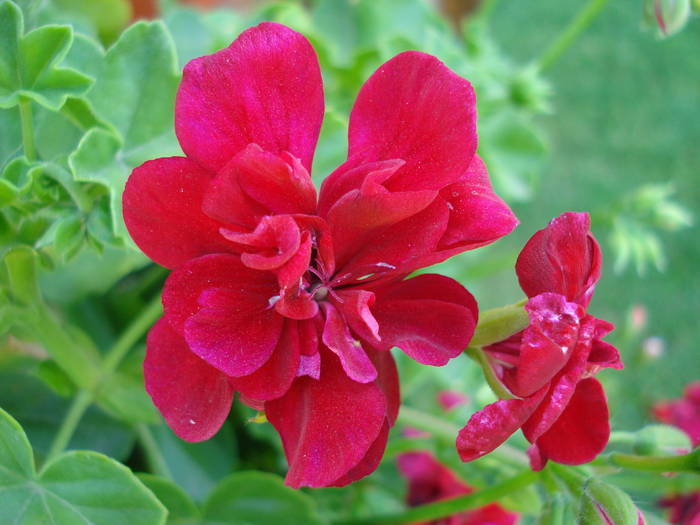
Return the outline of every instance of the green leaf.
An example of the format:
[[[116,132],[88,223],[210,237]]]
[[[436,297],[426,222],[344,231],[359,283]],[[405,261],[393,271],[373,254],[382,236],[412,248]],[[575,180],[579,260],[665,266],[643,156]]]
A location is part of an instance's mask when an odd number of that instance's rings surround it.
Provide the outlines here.
[[[115,418],[128,423],[157,423],[160,419],[150,398],[144,390],[143,377],[121,370],[111,376],[101,388],[97,401],[100,407]]]
[[[17,301],[24,305],[34,305],[40,302],[40,293],[37,281],[37,273],[35,252],[30,247],[24,246],[18,246],[5,253],[4,262],[8,276],[12,294]]]
[[[84,182],[93,182],[98,183],[108,188],[110,200],[110,207],[113,233],[119,235],[126,236],[126,232],[121,215],[121,197],[126,180],[130,172],[130,168],[125,164],[120,150],[122,145],[119,139],[111,132],[98,128],[93,128],[83,136],[76,151],[69,156],[68,162],[76,180]]]
[[[51,109],[58,110],[69,95],[79,96],[85,93],[92,83],[90,78],[71,68],[58,67],[71,46],[73,38],[72,28],[68,26],[49,25],[38,28],[23,36],[22,12],[14,3],[5,1],[0,6],[0,84],[0,107],[7,108],[17,105],[22,97],[27,97]]]
[[[286,487],[278,476],[257,472],[242,472],[230,475],[220,482],[208,498],[204,506],[205,523],[215,525],[261,525],[265,524],[286,525],[319,525],[323,523],[316,513],[312,501],[305,494]]]
[[[168,511],[168,525],[177,525],[181,523],[200,523],[201,514],[196,506],[185,492],[177,485],[171,481],[151,474],[140,473],[137,476],[155,495],[164,505]]]
[[[0,109],[0,137],[0,168],[2,168],[7,162],[18,154],[22,148],[21,125],[19,112],[18,108],[11,108],[9,109]]]
[[[175,481],[188,492],[195,501],[202,501],[213,487],[222,479],[234,470],[238,461],[237,446],[233,432],[229,424],[224,424],[221,430],[212,438],[204,442],[196,443],[187,443],[175,436],[167,426],[161,425],[153,428],[153,434],[165,459],[167,465]]]
[[[88,94],[88,98],[92,104],[98,117],[112,124],[123,148],[124,163],[132,168],[155,157],[178,154],[180,150],[175,138],[173,126],[173,112],[175,96],[179,80],[179,74],[174,44],[162,22],[138,22],[127,29],[105,55],[104,64],[94,86]]]
[[[11,412],[22,425],[32,441],[37,457],[44,457],[48,451],[56,431],[69,407],[69,400],[56,396],[40,379],[24,373],[5,371],[0,374],[0,406]],[[131,452],[135,435],[129,427],[110,418],[97,408],[91,407],[82,418],[76,431],[69,444],[69,449],[91,449],[118,459],[126,459]]]
[[[9,414],[0,409],[0,495],[0,506],[3,510],[3,519],[18,525],[33,525],[37,523],[49,523],[57,525],[82,523],[94,525],[111,525],[115,523],[128,523],[132,525],[157,525],[165,522],[166,510],[150,491],[124,466],[105,456],[94,452],[69,452],[63,454],[47,465],[37,474],[34,468],[31,447],[22,428]]]

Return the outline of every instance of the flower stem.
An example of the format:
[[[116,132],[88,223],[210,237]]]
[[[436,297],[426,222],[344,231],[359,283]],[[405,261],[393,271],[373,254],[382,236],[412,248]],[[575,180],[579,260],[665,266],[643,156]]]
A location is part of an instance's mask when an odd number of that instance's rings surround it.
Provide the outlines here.
[[[144,334],[162,312],[161,300],[158,294],[127,328],[113,346],[109,349],[101,363],[99,372],[91,388],[85,388],[78,391],[58,431],[53,440],[45,461],[45,465],[66,448],[82,417],[94,399],[99,390],[100,385],[105,384],[126,354]]]
[[[529,470],[525,470],[500,484],[462,496],[415,507],[399,513],[335,522],[335,525],[369,525],[380,524],[384,525],[414,523],[435,520],[494,502],[507,495],[529,485],[538,479],[538,474]]]
[[[536,64],[537,69],[541,72],[554,65],[569,47],[597,16],[606,4],[608,0],[590,0],[581,10],[571,22],[549,47],[545,51],[537,61]]]
[[[30,163],[36,160],[36,152],[34,142],[33,131],[32,114],[31,101],[25,98],[21,98],[19,104],[19,108],[21,123],[22,140],[24,153],[25,156]]]
[[[687,454],[674,456],[641,456],[619,453],[612,453],[606,457],[608,464],[615,466],[637,470],[660,472],[689,472],[700,473],[700,449],[696,449],[695,451]]]
[[[70,441],[83,415],[91,403],[92,399],[92,395],[90,391],[81,388],[73,399],[66,415],[57,434],[55,436],[45,459],[44,466],[48,465],[51,461],[65,449]]]
[[[149,427],[145,424],[138,424],[135,428],[149,467],[152,473],[171,480],[173,479],[172,474],[167,464]]]

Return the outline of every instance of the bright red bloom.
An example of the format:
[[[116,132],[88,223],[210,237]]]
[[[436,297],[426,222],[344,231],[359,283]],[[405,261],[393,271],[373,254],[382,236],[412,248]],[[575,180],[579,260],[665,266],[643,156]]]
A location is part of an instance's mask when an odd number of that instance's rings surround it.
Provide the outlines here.
[[[614,329],[613,325],[587,314],[586,309],[600,275],[601,255],[599,246],[589,229],[589,216],[583,213],[565,213],[531,238],[520,254],[516,264],[516,271],[522,288],[529,297],[526,307],[531,322],[526,329],[505,340],[484,348],[492,366],[504,385],[516,398],[497,401],[472,416],[457,438],[457,447],[462,459],[468,461],[481,457],[497,447],[519,428],[533,445],[529,452],[534,469],[542,468],[548,459],[567,464],[579,464],[591,461],[607,444],[610,432],[606,399],[601,384],[592,376],[604,367],[623,368],[617,349],[600,339]]]
[[[700,491],[694,491],[689,493],[677,494],[666,497],[659,502],[660,506],[669,510],[669,514],[668,519],[670,523],[682,525],[700,525]]]
[[[306,38],[279,24],[265,23],[246,31],[225,50],[191,61],[185,68],[175,107],[175,130],[186,157],[156,158],[133,171],[123,197],[124,220],[135,243],[156,262],[172,269],[163,294],[164,316],[150,331],[144,369],[147,390],[172,429],[183,439],[196,442],[213,436],[227,416],[236,390],[247,403],[263,409],[280,434],[290,466],[286,482],[293,487],[342,485],[372,473],[380,459],[399,404],[398,376],[389,350],[395,345],[422,364],[443,365],[467,346],[477,321],[477,305],[471,294],[451,278],[430,274],[404,279],[414,270],[491,242],[511,231],[517,221],[506,205],[493,193],[485,167],[475,154],[477,138],[474,94],[470,84],[429,55],[407,51],[384,64],[362,88],[349,120],[349,159],[324,181],[318,200],[309,173],[324,111],[321,77],[316,56]]]
[[[399,470],[409,482],[407,502],[411,507],[468,494],[475,490],[458,478],[451,470],[439,462],[431,453],[424,451],[417,451],[400,454],[397,459]],[[518,514],[508,511],[496,503],[492,503],[485,506],[440,519],[423,523],[431,525],[514,525],[518,519]]]
[[[683,398],[672,401],[658,402],[653,409],[654,416],[660,421],[675,426],[685,432],[690,437],[693,447],[700,445],[700,381],[696,381],[687,385],[684,391]]]

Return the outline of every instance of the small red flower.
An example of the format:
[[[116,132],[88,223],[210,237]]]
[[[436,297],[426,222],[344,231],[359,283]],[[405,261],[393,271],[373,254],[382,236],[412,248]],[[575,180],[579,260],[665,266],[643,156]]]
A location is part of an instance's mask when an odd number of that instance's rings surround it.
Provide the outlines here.
[[[700,491],[697,490],[689,493],[677,494],[666,497],[659,502],[660,507],[668,509],[669,513],[668,519],[670,523],[682,525],[700,525]]]
[[[683,397],[679,400],[659,402],[653,408],[653,414],[661,422],[675,426],[683,431],[690,437],[693,447],[700,445],[700,381],[695,381],[686,386]]]
[[[398,377],[390,349],[396,346],[421,363],[439,366],[460,354],[473,334],[478,308],[470,293],[451,278],[431,274],[405,279],[414,270],[489,243],[511,231],[518,221],[492,190],[484,164],[476,155],[476,103],[471,85],[433,57],[417,52],[404,52],[380,67],[361,89],[350,118],[348,160],[324,181],[318,199],[309,174],[324,111],[322,82],[317,57],[305,37],[279,24],[265,23],[246,31],[226,49],[191,61],[185,68],[175,107],[175,130],[186,157],[156,158],[133,171],[123,196],[124,220],[134,241],[152,260],[173,270],[163,292],[164,316],[150,331],[144,368],[146,388],[171,428],[186,441],[200,441],[213,436],[227,417],[235,391],[249,404],[262,409],[280,434],[290,466],[286,481],[291,487],[342,485],[371,473],[380,460],[399,405]]]
[[[462,459],[468,461],[481,457],[497,447],[519,428],[533,445],[529,451],[533,468],[540,470],[549,459],[566,464],[579,464],[591,461],[607,444],[610,432],[606,399],[601,385],[593,376],[603,367],[622,368],[618,349],[600,339],[614,329],[613,325],[587,314],[586,309],[600,275],[601,257],[599,245],[589,230],[590,222],[588,215],[583,213],[565,213],[531,238],[520,254],[516,264],[516,271],[522,288],[529,298],[525,307],[530,317],[530,324],[526,329],[505,340],[484,348],[494,371],[515,398],[497,401],[472,416],[457,438],[457,447]]]
[[[407,503],[411,507],[472,493],[474,489],[462,481],[448,468],[439,462],[431,453],[424,451],[417,451],[400,454],[397,459],[399,470],[408,481]],[[440,519],[413,525],[514,525],[518,519],[518,514],[508,511],[496,503],[492,503],[485,506]]]

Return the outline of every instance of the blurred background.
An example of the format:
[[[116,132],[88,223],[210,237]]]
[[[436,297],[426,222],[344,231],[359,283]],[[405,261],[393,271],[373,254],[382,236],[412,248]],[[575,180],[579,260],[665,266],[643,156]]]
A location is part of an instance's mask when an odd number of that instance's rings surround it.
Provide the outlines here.
[[[589,211],[604,254],[604,271],[589,312],[618,326],[607,339],[621,349],[626,369],[601,373],[610,398],[614,430],[637,430],[652,420],[651,409],[656,401],[679,397],[687,383],[700,377],[697,346],[700,303],[700,246],[696,216],[700,199],[700,22],[670,19],[661,28],[657,18],[644,13],[650,2],[626,0],[592,2],[590,22],[572,42],[563,42],[560,35],[576,18],[582,2],[494,0],[485,1],[321,0],[298,2],[216,1],[20,0],[27,30],[46,23],[70,23],[79,35],[65,60],[100,77],[102,54],[137,18],[164,20],[166,39],[147,41],[133,74],[135,80],[162,66],[143,57],[152,52],[157,60],[176,60],[177,66],[226,46],[246,27],[267,19],[281,22],[308,36],[319,55],[326,88],[326,116],[313,170],[317,183],[344,159],[348,113],[360,85],[381,63],[407,48],[434,54],[475,85],[478,103],[480,147],[497,191],[511,205],[522,223],[513,234],[488,247],[450,259],[437,270],[458,279],[474,293],[484,310],[523,299],[512,266],[527,238],[563,211]],[[77,179],[103,188],[89,192],[97,211],[68,238],[56,235],[56,223],[63,221],[71,200],[60,193],[46,208],[31,208],[43,221],[30,218],[2,238],[33,245],[41,257],[42,292],[50,304],[102,346],[110,343],[142,303],[142,296],[160,288],[166,273],[150,264],[127,240],[121,222],[119,198],[128,171],[145,159],[179,152],[172,131],[172,101],[178,75],[174,73],[146,111],[148,141],[115,144],[114,160],[91,156],[98,148],[84,140],[86,127],[65,115],[40,109],[35,115],[39,155],[71,170]],[[246,408],[237,408],[245,417],[236,419],[215,439],[203,445],[182,447],[163,425],[155,434],[181,484],[196,498],[235,466],[281,470],[275,435],[264,425],[245,425]],[[462,358],[437,371],[400,360],[405,404],[438,413],[437,392],[447,389],[465,392],[471,401],[444,417],[461,426],[471,412],[493,399],[476,365]],[[36,375],[51,388],[29,399],[24,394],[36,380],[12,370],[13,379],[0,384],[0,403],[23,424],[38,450],[48,444],[65,393],[57,369],[45,364]],[[398,508],[403,488],[396,483],[396,471],[381,471],[350,489],[314,491],[326,507],[361,499],[360,512],[377,505]],[[136,465],[129,429],[107,415],[96,407],[73,445],[95,448]],[[17,152],[16,116],[0,109],[0,166],[7,171]],[[131,356],[123,371],[133,379],[134,399],[140,399],[140,354]],[[12,338],[4,347],[25,353],[31,348]],[[456,464],[453,448],[437,452],[447,461]],[[372,485],[385,487],[387,494],[363,489]],[[395,452],[406,446],[398,440],[389,448]],[[163,126],[154,131],[154,110]],[[489,474],[475,472],[476,485]]]

